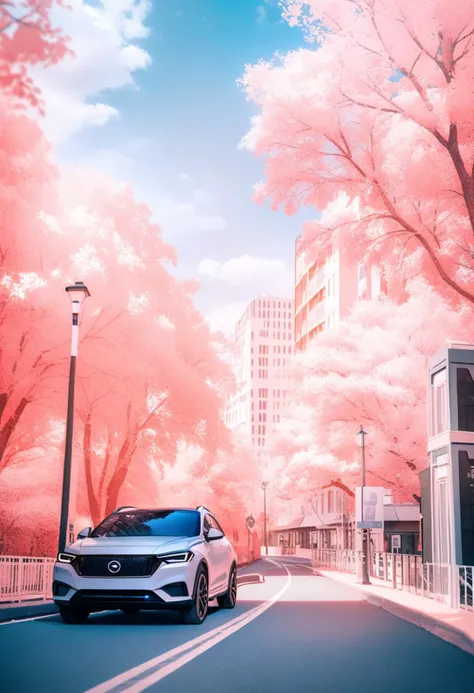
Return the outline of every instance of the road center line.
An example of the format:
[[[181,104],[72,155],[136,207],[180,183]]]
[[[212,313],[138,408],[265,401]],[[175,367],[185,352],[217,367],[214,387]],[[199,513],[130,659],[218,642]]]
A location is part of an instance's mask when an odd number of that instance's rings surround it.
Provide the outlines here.
[[[139,693],[172,673],[187,663],[245,626],[263,613],[275,603],[287,590],[291,583],[291,572],[284,566],[287,573],[287,581],[281,590],[273,597],[242,615],[219,627],[133,668],[85,692],[88,693],[108,693],[112,690],[116,693]],[[162,667],[145,677],[136,681],[141,675],[158,667]],[[266,559],[280,567],[282,565],[270,560]]]

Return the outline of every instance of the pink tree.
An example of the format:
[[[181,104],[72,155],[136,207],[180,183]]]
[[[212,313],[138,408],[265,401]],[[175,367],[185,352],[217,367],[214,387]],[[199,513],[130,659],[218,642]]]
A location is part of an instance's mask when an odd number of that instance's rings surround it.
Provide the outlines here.
[[[339,478],[351,488],[359,482],[359,452],[355,437],[360,423],[366,430],[368,484],[392,486],[400,498],[405,500],[418,493],[418,473],[427,465],[427,361],[442,345],[444,341],[470,338],[471,308],[455,312],[430,288],[416,281],[409,286],[410,294],[407,303],[398,306],[390,299],[384,298],[361,304],[350,318],[332,330],[321,334],[307,354],[301,356],[295,372],[295,389],[290,409],[280,429],[274,448],[286,464],[281,475],[287,487],[295,492],[314,488]]]
[[[42,414],[50,408],[55,396],[56,378],[66,365],[68,329],[61,317],[60,303],[63,299],[63,288],[53,273],[54,264],[50,264],[51,236],[39,212],[50,204],[55,185],[56,174],[48,159],[49,148],[42,137],[38,126],[25,117],[14,113],[6,107],[0,109],[0,158],[2,162],[0,177],[0,203],[2,210],[0,232],[0,471],[18,455],[32,448],[50,428]],[[54,335],[54,340],[45,340],[45,335]]]
[[[43,105],[40,92],[29,75],[27,67],[36,64],[47,66],[57,63],[71,52],[67,46],[67,39],[60,30],[53,26],[50,16],[54,6],[65,6],[64,0],[0,0],[0,90],[12,99],[12,103],[18,106],[26,103],[43,113]]]
[[[55,418],[64,418],[69,338],[65,285],[79,276],[90,285],[92,296],[88,301],[81,326],[77,408],[84,427],[76,424],[76,439],[83,438],[75,453],[84,459],[88,506],[95,520],[117,505],[120,493],[127,493],[127,500],[156,497],[156,486],[146,487],[153,465],[173,464],[181,441],[201,445],[207,465],[212,465],[216,454],[229,445],[228,433],[221,419],[222,388],[229,371],[218,355],[205,322],[193,305],[194,284],[176,281],[166,266],[175,260],[174,250],[165,244],[148,208],[134,200],[132,190],[85,172],[58,175],[48,164],[48,152],[37,127],[21,116],[2,112],[9,138],[3,142],[10,186],[0,186],[7,223],[0,234],[1,280],[0,306],[2,359],[0,365],[0,448],[1,470],[17,461],[28,462],[30,451],[46,445]]]
[[[406,278],[422,272],[433,284],[455,296],[474,302],[472,283],[474,264],[474,190],[473,169],[474,19],[471,0],[460,0],[453,5],[449,0],[289,0],[283,3],[288,22],[304,27],[308,41],[318,42],[314,49],[298,50],[270,63],[260,63],[247,69],[241,82],[248,96],[261,110],[243,144],[258,155],[266,155],[266,182],[258,187],[257,199],[271,198],[274,208],[283,205],[289,215],[303,204],[327,210],[323,220],[306,225],[306,238],[323,247],[337,236],[341,249],[384,265],[387,280],[403,272]]]

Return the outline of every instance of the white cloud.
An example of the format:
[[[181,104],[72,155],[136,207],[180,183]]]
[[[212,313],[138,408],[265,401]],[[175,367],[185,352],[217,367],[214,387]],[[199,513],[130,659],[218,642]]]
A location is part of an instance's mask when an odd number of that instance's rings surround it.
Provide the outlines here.
[[[192,178],[188,173],[179,173],[177,177],[179,181],[184,182],[192,182],[193,179]]]
[[[244,256],[232,258],[222,263],[210,258],[202,260],[198,268],[198,273],[216,280],[220,280],[236,286],[249,288],[254,294],[259,292],[274,293],[281,295],[291,295],[293,288],[293,273],[282,260],[278,259],[261,258],[244,255]]]
[[[116,150],[103,148],[95,150],[91,156],[85,158],[84,162],[92,168],[102,172],[118,181],[127,182],[131,180],[135,161],[130,157]]]
[[[196,204],[205,205],[211,204],[213,198],[211,194],[206,191],[201,189],[195,189],[192,194],[193,200]]]
[[[250,301],[244,302],[235,302],[209,312],[205,317],[212,331],[224,333],[228,338],[233,334],[236,324],[243,314],[247,307]]]
[[[257,23],[263,24],[267,22],[267,13],[266,9],[263,5],[259,5],[256,10],[257,18]]]
[[[184,230],[195,229],[203,231],[219,231],[227,228],[227,224],[226,220],[219,216],[204,215],[200,214],[194,205],[189,203],[181,203],[168,199],[163,199],[155,205],[157,213],[163,225],[169,223],[171,230],[178,228],[178,230]]]
[[[144,22],[151,8],[150,0],[101,0],[93,6],[84,0],[68,0],[72,10],[56,9],[52,21],[71,37],[70,47],[76,55],[48,68],[37,67],[32,70],[32,75],[42,92],[46,105],[46,117],[43,123],[46,134],[54,143],[63,142],[76,132],[86,127],[99,127],[120,116],[118,110],[106,102],[103,93],[108,90],[116,90],[127,86],[136,88],[133,76],[136,71],[147,69],[151,63],[151,56],[135,42],[147,37],[149,32]]]

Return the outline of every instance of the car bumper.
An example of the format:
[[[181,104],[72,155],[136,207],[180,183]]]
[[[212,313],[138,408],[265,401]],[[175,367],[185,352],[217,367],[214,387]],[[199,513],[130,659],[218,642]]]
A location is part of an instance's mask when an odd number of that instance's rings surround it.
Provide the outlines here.
[[[150,610],[172,609],[181,610],[191,607],[198,561],[177,565],[161,565],[151,577],[137,577],[121,578],[116,576],[106,577],[85,577],[78,575],[71,565],[56,563],[54,567],[53,580],[53,600],[58,605],[84,606],[91,610],[119,609],[132,606]]]

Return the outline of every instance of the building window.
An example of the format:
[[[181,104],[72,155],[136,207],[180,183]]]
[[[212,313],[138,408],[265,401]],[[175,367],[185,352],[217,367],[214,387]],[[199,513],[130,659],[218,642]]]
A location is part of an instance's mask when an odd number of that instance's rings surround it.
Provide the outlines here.
[[[446,367],[433,375],[431,379],[431,422],[432,436],[436,436],[449,429],[448,428],[447,395],[447,376]]]
[[[335,509],[334,510],[334,505],[333,492],[331,489],[328,493],[328,513],[333,513]]]
[[[457,393],[458,415],[458,431],[474,432],[474,381],[469,368],[461,368],[457,367]]]

